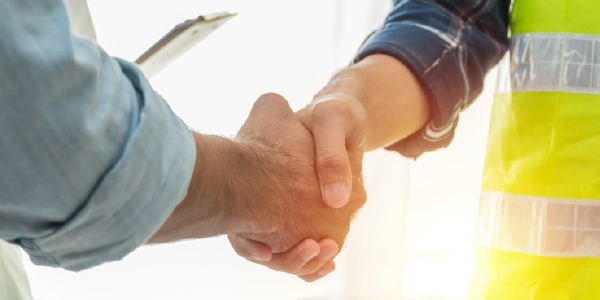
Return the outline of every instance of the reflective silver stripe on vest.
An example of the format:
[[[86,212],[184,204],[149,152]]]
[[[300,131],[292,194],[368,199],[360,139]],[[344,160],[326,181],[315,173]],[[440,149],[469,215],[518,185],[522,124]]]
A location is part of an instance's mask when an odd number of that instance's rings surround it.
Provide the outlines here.
[[[564,257],[600,257],[600,200],[576,200],[508,194],[494,191],[483,191],[478,214],[478,226],[475,239],[475,244],[482,247],[541,256]]]
[[[563,33],[535,33],[514,35],[511,39],[510,51],[510,85],[506,81],[509,77],[499,73],[497,88],[497,93],[509,93],[511,87],[513,92],[534,91],[569,92],[573,93],[600,94],[600,36],[594,35],[571,34]],[[509,66],[509,61],[502,61],[499,66],[500,73],[506,73]]]

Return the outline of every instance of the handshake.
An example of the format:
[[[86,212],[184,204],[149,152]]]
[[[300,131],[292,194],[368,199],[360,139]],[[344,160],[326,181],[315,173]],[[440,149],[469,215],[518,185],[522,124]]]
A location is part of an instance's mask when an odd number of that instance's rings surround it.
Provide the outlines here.
[[[365,112],[359,102],[346,95],[321,97],[305,108],[294,113],[284,98],[276,94],[265,94],[256,101],[247,120],[233,140],[194,133],[197,151],[197,160],[188,195],[158,232],[151,238],[150,243],[159,243],[195,237],[205,237],[227,234],[234,249],[240,256],[273,269],[297,275],[307,281],[316,281],[336,268],[332,260],[343,245],[353,218],[366,201],[361,174],[362,166]]]
[[[196,164],[187,196],[148,243],[159,243],[191,238],[200,238],[227,234],[234,249],[242,257],[275,270],[294,274],[306,281],[316,281],[336,268],[332,260],[343,245],[353,218],[366,201],[361,175],[363,152],[391,145],[418,131],[429,121],[430,111],[426,95],[412,72],[393,57],[376,53],[336,74],[324,89],[319,92],[308,106],[294,114],[284,97],[274,94],[263,95],[255,103],[247,120],[233,140],[194,133],[197,152]]]

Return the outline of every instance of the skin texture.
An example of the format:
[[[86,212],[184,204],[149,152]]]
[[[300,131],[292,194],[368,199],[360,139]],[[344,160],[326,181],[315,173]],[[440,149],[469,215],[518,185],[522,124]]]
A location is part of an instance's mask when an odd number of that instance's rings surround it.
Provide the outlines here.
[[[335,209],[325,204],[322,200],[315,164],[314,140],[312,134],[300,122],[299,117],[295,115],[284,98],[275,94],[266,94],[257,100],[248,118],[233,141],[219,137],[194,134],[197,146],[197,157],[195,170],[186,197],[148,243],[163,243],[192,238],[202,238],[225,234],[234,239],[267,245],[272,253],[284,252],[299,244],[304,246],[295,254],[307,260],[325,254],[324,260],[329,261],[337,254],[338,245],[343,245],[356,212],[364,205],[366,198],[362,183],[360,162],[351,166],[353,176],[352,185],[354,191],[346,207]],[[322,240],[322,244],[304,240],[309,239]],[[308,266],[312,272],[317,271],[315,267]],[[332,272],[334,266],[328,265]],[[249,251],[250,256],[257,254]],[[301,268],[304,264],[295,267]]]
[[[332,78],[328,85],[322,89],[306,107],[296,113],[302,124],[313,134],[315,142],[315,160],[321,191],[328,185],[345,186],[347,193],[322,194],[324,203],[334,208],[345,207],[349,202],[354,191],[350,183],[354,181],[354,173],[352,167],[361,164],[364,151],[369,151],[390,145],[414,133],[424,126],[430,118],[430,109],[426,94],[415,77],[409,69],[393,57],[378,54],[369,56],[358,63],[342,71]],[[316,240],[306,240],[286,252],[270,256],[271,249],[267,245],[237,238],[230,238],[233,247],[240,256],[273,269],[297,275],[302,279],[309,282],[317,280],[330,273],[334,267],[333,262],[320,256],[307,260],[299,255],[301,249],[308,247],[315,247]],[[321,253],[329,241],[321,240],[319,244]],[[297,268],[298,264],[311,267]]]
[[[350,223],[356,213],[365,203],[366,197],[362,184],[361,163],[350,166],[357,176],[351,184],[357,189],[357,193],[353,194],[347,207],[340,209],[333,209],[322,202],[315,165],[313,136],[300,122],[298,118],[293,112],[284,98],[275,94],[262,95],[256,102],[249,117],[236,136],[235,141],[257,150],[255,153],[257,158],[255,167],[266,175],[263,179],[258,173],[252,189],[260,198],[238,205],[238,213],[241,217],[244,229],[235,233],[239,236],[270,245],[273,253],[283,252],[307,238],[317,239],[332,238],[337,244],[342,245],[349,230]],[[277,215],[282,216],[281,223],[274,225],[278,229],[261,235],[259,229],[247,225],[256,222],[262,222]],[[277,211],[269,211],[268,215],[254,207],[265,210],[272,209],[278,206]],[[247,188],[241,193],[248,198]],[[272,185],[265,185],[266,180],[271,180]],[[261,205],[257,206],[256,201],[261,201]],[[264,201],[272,202],[265,205]],[[251,211],[252,215],[246,213]]]

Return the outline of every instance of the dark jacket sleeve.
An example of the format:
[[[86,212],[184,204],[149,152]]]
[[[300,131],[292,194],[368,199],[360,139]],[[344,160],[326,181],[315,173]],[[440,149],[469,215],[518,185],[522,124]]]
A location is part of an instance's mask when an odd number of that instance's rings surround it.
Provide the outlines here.
[[[448,146],[453,139],[460,112],[466,109],[482,92],[485,75],[499,62],[507,49],[508,44],[507,31],[510,0],[430,0],[395,0],[393,9],[382,27],[369,36],[360,49],[354,62],[357,62],[369,55],[378,53],[393,56],[410,68],[426,91],[429,100],[432,113],[430,122],[414,134],[386,148],[398,152],[407,157],[416,158],[424,153]]]

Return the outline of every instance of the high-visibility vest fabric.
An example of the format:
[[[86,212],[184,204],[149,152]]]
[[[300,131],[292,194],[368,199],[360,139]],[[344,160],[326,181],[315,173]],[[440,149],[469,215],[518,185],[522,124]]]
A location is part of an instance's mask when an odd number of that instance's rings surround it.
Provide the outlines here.
[[[469,298],[478,300],[561,299],[600,299],[600,0],[515,0],[511,14],[511,41],[509,54],[500,67],[498,84],[492,111],[475,241],[475,262],[470,285]]]

